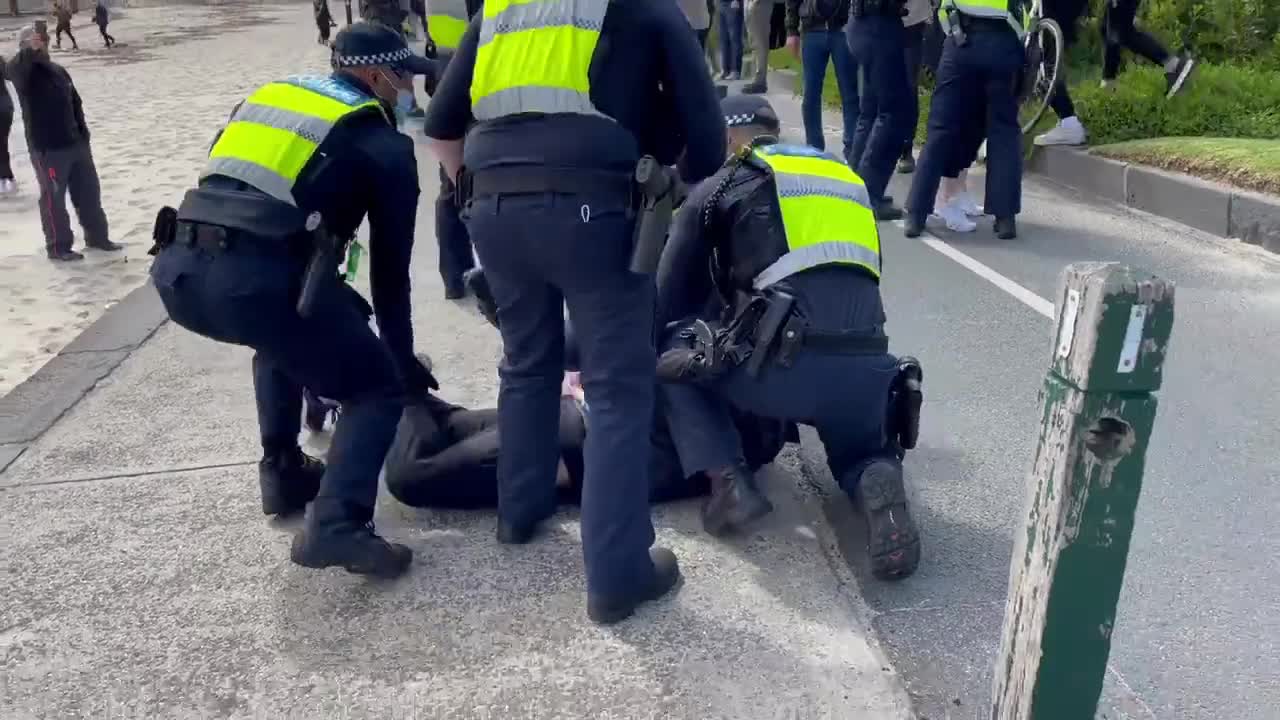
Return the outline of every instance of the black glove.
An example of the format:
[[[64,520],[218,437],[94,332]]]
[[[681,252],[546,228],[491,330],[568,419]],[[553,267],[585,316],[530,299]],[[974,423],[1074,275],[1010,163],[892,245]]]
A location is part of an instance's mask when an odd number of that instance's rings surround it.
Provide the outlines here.
[[[438,48],[432,39],[428,36],[426,39],[424,49],[424,56],[429,59],[436,59],[438,52]]]

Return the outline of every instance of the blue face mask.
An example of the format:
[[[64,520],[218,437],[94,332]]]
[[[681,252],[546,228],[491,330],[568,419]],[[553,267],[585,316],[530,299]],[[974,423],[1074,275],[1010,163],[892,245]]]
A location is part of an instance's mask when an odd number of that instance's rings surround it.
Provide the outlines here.
[[[403,124],[409,112],[413,106],[415,97],[413,91],[408,89],[402,89],[397,87],[397,92],[394,110],[398,126]],[[383,76],[386,81],[394,87],[398,84],[384,73]]]

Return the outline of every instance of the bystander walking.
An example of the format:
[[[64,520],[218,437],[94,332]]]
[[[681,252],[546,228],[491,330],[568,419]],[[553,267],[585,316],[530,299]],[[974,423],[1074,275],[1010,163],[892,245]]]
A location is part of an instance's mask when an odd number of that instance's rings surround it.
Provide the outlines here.
[[[108,9],[105,4],[105,0],[98,0],[95,6],[94,13],[94,22],[98,27],[106,47],[111,48],[115,43],[114,37],[107,32],[107,28],[110,18]]]
[[[14,116],[14,108],[12,100],[7,88],[4,57],[0,57],[0,196],[16,194],[17,188],[12,168],[9,147],[9,136]]]

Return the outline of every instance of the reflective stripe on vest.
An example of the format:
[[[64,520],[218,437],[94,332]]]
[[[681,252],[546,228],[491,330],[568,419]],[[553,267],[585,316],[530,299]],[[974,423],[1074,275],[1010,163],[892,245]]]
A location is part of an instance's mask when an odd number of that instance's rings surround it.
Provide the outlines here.
[[[427,32],[437,47],[445,49],[457,49],[469,23],[469,17],[465,0],[429,0],[429,12],[427,18]]]
[[[297,178],[319,146],[339,121],[350,114],[372,108],[383,112],[378,101],[333,78],[296,76],[283,81],[267,84],[248,97],[236,111],[211,151],[209,159],[200,177],[221,175],[246,183],[268,195],[296,207],[292,191]]]
[[[1025,25],[1030,16],[1021,18],[1015,13],[1010,10],[1010,3],[1019,0],[942,0],[938,12],[941,29],[948,35],[952,34],[953,29],[948,10],[953,9],[968,16],[990,19],[1005,19],[1021,39],[1026,33]]]
[[[804,270],[833,263],[858,265],[868,270],[878,279],[880,275],[880,246],[875,218],[864,183],[846,164],[827,154],[809,147],[775,144],[757,148],[754,154],[772,170],[789,251],[757,275],[752,282],[757,291]]]
[[[472,113],[480,121],[526,112],[602,115],[591,102],[588,72],[608,6],[609,0],[487,0],[484,4],[479,43],[471,87]]]

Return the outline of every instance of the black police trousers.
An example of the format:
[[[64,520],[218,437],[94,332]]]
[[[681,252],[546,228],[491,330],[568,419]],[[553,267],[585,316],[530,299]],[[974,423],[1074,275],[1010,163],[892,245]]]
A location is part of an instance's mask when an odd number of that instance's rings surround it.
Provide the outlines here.
[[[499,423],[503,434],[498,463],[498,513],[502,521],[519,527],[534,524],[555,513],[559,401],[565,356],[564,311],[566,305],[580,344],[582,384],[591,407],[591,436],[585,447],[585,476],[582,496],[581,529],[588,594],[600,597],[632,597],[649,586],[654,570],[648,551],[655,538],[649,508],[649,436],[653,414],[656,372],[653,332],[655,299],[652,277],[628,271],[634,221],[628,214],[629,197],[602,193],[598,198],[558,192],[475,196],[462,213],[497,304],[504,354],[500,367]]]
[[[907,40],[901,16],[869,15],[851,19],[846,31],[851,53],[859,69],[860,114],[847,164],[862,178],[872,202],[878,204],[883,201],[886,188],[907,141],[914,133],[915,127],[911,124],[912,106],[912,87],[907,74],[905,59]]]
[[[310,318],[300,318],[295,308],[305,260],[252,238],[239,238],[230,250],[221,253],[175,243],[161,251],[151,268],[152,280],[173,322],[204,337],[254,349],[253,378],[263,448],[266,455],[295,450],[300,429],[303,387],[342,404],[318,497],[341,500],[357,515],[372,518],[379,472],[400,418],[403,394],[390,352],[369,326],[367,308],[354,290],[335,279],[320,289]]]

